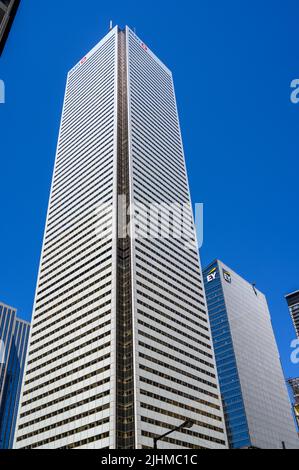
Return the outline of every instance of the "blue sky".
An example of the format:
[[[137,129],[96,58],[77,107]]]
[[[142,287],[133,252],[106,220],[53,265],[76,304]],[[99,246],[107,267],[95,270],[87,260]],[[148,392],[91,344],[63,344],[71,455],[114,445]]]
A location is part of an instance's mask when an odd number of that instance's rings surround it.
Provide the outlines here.
[[[203,266],[218,257],[250,281],[255,281],[259,289],[267,295],[286,375],[298,375],[299,367],[290,363],[290,343],[295,336],[284,298],[285,293],[299,288],[298,217],[298,136],[299,106],[290,103],[290,82],[299,76],[298,24],[299,4],[294,0],[240,0],[157,1],[143,2],[119,0],[104,2],[97,0],[60,0],[58,9],[53,8],[54,3],[37,0],[23,0],[0,64],[0,78],[6,82],[6,105],[0,105],[1,153],[0,164],[1,186],[0,211],[1,224],[0,247],[0,299],[18,308],[20,316],[29,319],[31,314],[51,179],[66,76],[67,71],[107,33],[110,19],[121,26],[128,24],[173,71],[174,75],[193,201],[205,203],[205,240],[202,252]]]

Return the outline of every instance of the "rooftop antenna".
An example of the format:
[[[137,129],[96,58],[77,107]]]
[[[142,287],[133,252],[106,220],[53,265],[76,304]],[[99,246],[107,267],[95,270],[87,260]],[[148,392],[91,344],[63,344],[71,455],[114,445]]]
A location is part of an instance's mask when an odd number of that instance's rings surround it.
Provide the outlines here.
[[[113,22],[114,21],[110,20],[110,25],[109,30],[111,31],[113,28]]]
[[[253,282],[252,285],[255,295],[258,296],[258,293],[256,287],[256,282]]]

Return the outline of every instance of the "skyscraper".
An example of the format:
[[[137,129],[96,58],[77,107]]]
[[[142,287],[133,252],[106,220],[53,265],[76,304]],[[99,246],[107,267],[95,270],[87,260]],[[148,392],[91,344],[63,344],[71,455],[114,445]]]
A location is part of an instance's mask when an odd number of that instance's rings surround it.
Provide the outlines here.
[[[277,346],[273,331],[266,298],[254,285],[250,284],[220,261],[215,261],[204,270],[204,276],[209,314],[210,318],[218,372],[230,447],[235,448],[245,448],[253,447],[265,449],[299,448],[299,442],[291,411],[291,407],[284,378]]]
[[[16,317],[16,310],[0,302],[0,449],[11,449],[13,444],[21,387],[29,336],[30,324]]]
[[[0,55],[2,54],[7,38],[19,6],[21,0],[0,0]]]
[[[299,337],[299,291],[296,291],[285,296],[288,304],[290,313],[296,332],[298,339]]]
[[[69,72],[68,76],[53,180],[34,309],[32,331],[19,415],[16,448],[145,448],[153,446],[153,438],[192,418],[194,425],[173,434],[160,443],[161,448],[225,448],[227,442],[202,278],[195,238],[195,233],[172,75],[168,69],[130,29],[121,30],[117,26]]]

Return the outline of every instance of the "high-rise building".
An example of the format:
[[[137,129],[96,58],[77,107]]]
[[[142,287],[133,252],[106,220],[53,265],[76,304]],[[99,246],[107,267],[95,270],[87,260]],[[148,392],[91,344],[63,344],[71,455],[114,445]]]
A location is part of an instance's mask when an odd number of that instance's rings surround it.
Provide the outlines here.
[[[227,441],[202,277],[195,237],[195,233],[172,75],[170,71],[129,28],[121,29],[116,27],[68,73],[68,78],[34,309],[32,331],[19,415],[15,447],[20,448],[89,448],[102,449],[151,448],[154,438],[191,419],[194,426],[175,432],[158,444],[163,448],[226,448]],[[165,219],[169,220],[169,235],[165,229]]]
[[[17,318],[15,309],[0,302],[0,449],[11,449],[13,444],[19,401],[28,343],[30,326],[29,323]]]
[[[19,6],[21,0],[0,0],[0,55],[2,54],[7,38]]]
[[[299,442],[291,410],[291,406],[283,373],[266,298],[255,286],[249,283],[221,262],[217,260],[207,267],[204,271],[205,286],[218,372],[229,441],[231,448],[257,448],[266,449],[299,448]]]
[[[291,316],[296,332],[298,339],[299,337],[299,291],[296,291],[287,295],[286,294],[286,298]]]

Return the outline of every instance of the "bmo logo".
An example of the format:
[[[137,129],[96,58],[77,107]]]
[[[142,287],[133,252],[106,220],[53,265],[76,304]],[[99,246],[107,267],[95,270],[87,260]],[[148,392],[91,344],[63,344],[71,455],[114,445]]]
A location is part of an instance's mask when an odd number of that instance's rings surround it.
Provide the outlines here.
[[[230,284],[232,283],[232,280],[230,272],[226,271],[227,270],[223,269],[223,276],[226,282]]]
[[[82,58],[80,62],[74,67],[73,72],[77,71],[87,60],[87,56],[84,56],[86,57]]]
[[[214,268],[208,273],[207,278],[207,282],[209,283],[215,280],[217,275],[217,268]]]

